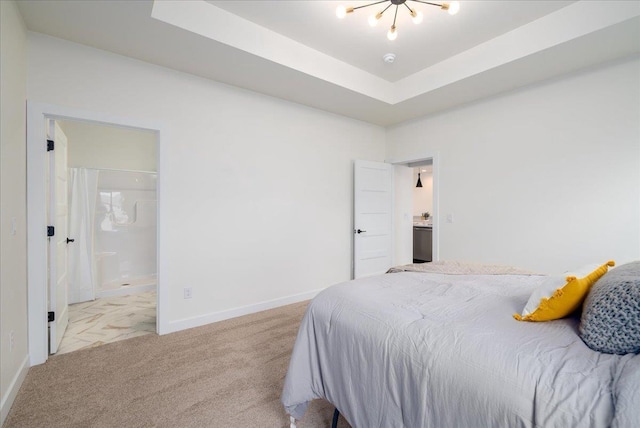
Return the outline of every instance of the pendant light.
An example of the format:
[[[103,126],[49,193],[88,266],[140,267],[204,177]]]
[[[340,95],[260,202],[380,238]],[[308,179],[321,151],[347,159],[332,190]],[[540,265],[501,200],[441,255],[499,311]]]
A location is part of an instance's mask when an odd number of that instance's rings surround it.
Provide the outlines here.
[[[423,186],[421,182],[420,173],[418,173],[418,178],[416,186],[418,188],[424,187]]]
[[[393,22],[387,34],[387,38],[392,41],[396,39],[398,35],[396,25],[397,21],[398,9],[407,9],[412,21],[416,24],[423,22],[424,16],[422,12],[411,7],[406,2],[411,1],[412,3],[419,3],[425,5],[435,6],[447,12],[451,15],[455,15],[460,10],[460,4],[456,1],[450,3],[446,2],[442,3],[435,3],[423,0],[380,0],[372,3],[358,6],[347,7],[341,4],[336,10],[336,15],[339,19],[343,19],[349,14],[354,12],[359,9],[382,4],[376,13],[369,16],[368,21],[370,26],[376,26],[378,22],[386,11],[393,6],[395,7]]]

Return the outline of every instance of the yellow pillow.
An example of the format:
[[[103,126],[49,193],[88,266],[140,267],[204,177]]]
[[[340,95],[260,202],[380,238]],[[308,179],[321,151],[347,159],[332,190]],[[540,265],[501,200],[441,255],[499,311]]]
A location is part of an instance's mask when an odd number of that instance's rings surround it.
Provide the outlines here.
[[[546,321],[564,318],[580,307],[593,284],[608,271],[609,266],[615,266],[614,261],[609,261],[605,264],[597,267],[591,266],[587,269],[580,269],[581,272],[571,273],[562,281],[557,277],[551,277],[540,287],[533,292],[523,311],[522,315],[518,314],[512,316],[518,321]]]

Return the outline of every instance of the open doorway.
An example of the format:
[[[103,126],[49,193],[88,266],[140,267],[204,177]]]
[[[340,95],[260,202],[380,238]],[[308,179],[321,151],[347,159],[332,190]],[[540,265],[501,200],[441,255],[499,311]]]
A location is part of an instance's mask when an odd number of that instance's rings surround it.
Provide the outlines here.
[[[55,194],[68,194],[67,186],[51,186],[51,171],[57,164],[48,146],[56,144],[48,141],[49,131],[56,128],[49,124],[62,121],[78,122],[122,130],[149,132],[156,152],[151,156],[156,164],[156,171],[144,171],[157,174],[157,211],[149,210],[152,204],[138,205],[140,218],[145,217],[148,224],[155,222],[156,227],[155,236],[156,248],[147,248],[157,267],[156,287],[157,291],[155,298],[156,310],[155,332],[161,334],[169,331],[166,316],[167,295],[166,286],[162,279],[166,276],[162,263],[163,253],[160,237],[162,228],[161,205],[162,201],[161,168],[161,150],[160,139],[164,132],[159,124],[133,118],[127,118],[59,106],[27,102],[27,180],[29,184],[27,190],[28,270],[29,357],[31,366],[43,363],[49,358],[49,332],[51,328],[64,327],[56,322],[63,318],[59,316],[64,310],[58,303],[68,306],[69,291],[67,287],[52,288],[55,284],[49,282],[50,278],[63,278],[57,273],[65,271],[66,265],[59,264],[62,259],[55,256],[58,251],[66,254],[68,241],[62,246],[62,241],[75,238],[68,235],[61,225],[68,223],[58,220],[52,228],[59,232],[55,240],[48,236],[50,227],[55,219]],[[129,156],[116,152],[111,155],[126,160]],[[109,207],[115,216],[116,209],[111,203]],[[122,215],[117,221],[127,222]],[[66,173],[58,175],[66,177]]]
[[[431,158],[423,164],[412,168],[414,180],[412,185],[413,195],[413,251],[412,255],[413,263],[427,263],[433,260],[433,163]]]
[[[383,273],[390,267],[414,263],[414,259],[418,262],[439,261],[438,200],[438,153],[416,158],[384,162],[354,161],[354,185],[353,256],[354,278]],[[414,229],[418,225],[423,232],[428,230],[429,239],[425,246],[429,253],[429,257],[414,257],[414,243],[420,243],[422,239],[414,239]],[[423,187],[424,192],[416,191],[415,187]],[[417,180],[419,173],[422,181]]]
[[[67,265],[68,323],[55,353],[61,354],[156,332],[157,240],[157,172],[156,135],[152,131],[123,128],[74,120],[56,120],[56,140],[66,140],[67,196],[56,195],[57,199],[67,201],[68,223],[66,245]],[[54,350],[50,342],[50,354]]]
[[[439,158],[437,153],[430,153],[421,156],[389,161],[394,167],[394,232],[394,265],[400,265],[414,263],[420,263],[439,260],[439,234],[438,189],[439,183],[438,178]]]

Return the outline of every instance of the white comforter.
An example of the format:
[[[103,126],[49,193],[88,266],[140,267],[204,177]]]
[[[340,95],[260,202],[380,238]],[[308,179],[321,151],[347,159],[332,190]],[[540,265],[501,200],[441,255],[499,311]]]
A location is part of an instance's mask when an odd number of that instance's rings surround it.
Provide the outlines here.
[[[608,427],[640,427],[640,355],[610,355],[591,351],[577,335],[578,318],[541,323],[517,322],[511,315],[521,311],[533,289],[545,277],[518,275],[454,275],[402,272],[347,282],[326,289],[311,302],[302,322],[292,355],[282,397],[286,412],[301,420],[309,401],[321,397],[334,404],[354,427]]]

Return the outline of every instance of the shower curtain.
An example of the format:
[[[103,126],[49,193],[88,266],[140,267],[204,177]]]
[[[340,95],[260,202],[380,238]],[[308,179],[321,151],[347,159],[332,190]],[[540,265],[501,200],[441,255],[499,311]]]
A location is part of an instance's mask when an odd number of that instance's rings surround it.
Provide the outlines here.
[[[94,244],[94,218],[96,206],[98,171],[84,168],[69,168],[69,238],[76,240],[68,245],[69,275],[68,287],[69,293],[69,303],[78,303],[95,299],[96,273],[95,261],[93,248]]]

